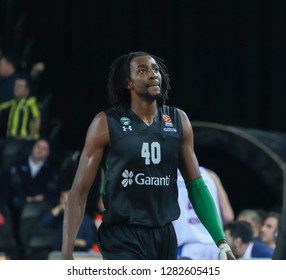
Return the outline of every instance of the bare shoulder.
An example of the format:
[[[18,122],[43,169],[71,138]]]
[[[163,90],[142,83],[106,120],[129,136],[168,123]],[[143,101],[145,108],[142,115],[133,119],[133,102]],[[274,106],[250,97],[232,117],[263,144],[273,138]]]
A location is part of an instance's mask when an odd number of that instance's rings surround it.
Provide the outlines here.
[[[179,108],[176,108],[179,113],[181,117],[186,118],[188,118],[186,113],[184,113],[186,112]]]
[[[91,143],[89,142],[95,143],[99,145],[105,145],[108,143],[109,139],[108,127],[106,114],[103,112],[99,112],[94,118],[91,123],[88,129],[86,137],[86,144]]]
[[[192,134],[193,132],[191,123],[189,118],[185,111],[184,111],[181,109],[177,109],[179,113],[180,116],[183,129],[184,135],[188,134]]]
[[[99,112],[94,118],[91,123],[88,129],[88,133],[89,133],[93,134],[106,129],[107,127],[107,121],[106,114],[103,112]]]
[[[184,111],[181,109],[177,108],[178,111],[181,118],[181,120],[184,126],[185,125],[191,125],[190,122],[189,118],[185,111]]]

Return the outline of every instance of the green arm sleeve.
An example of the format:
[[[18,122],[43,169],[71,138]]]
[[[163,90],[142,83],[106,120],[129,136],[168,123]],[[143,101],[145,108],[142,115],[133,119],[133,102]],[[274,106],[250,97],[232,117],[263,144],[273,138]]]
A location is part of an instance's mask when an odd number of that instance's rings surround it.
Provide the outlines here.
[[[198,217],[213,239],[216,245],[221,240],[226,240],[220,220],[217,211],[214,201],[202,177],[189,181],[184,181],[188,192],[188,196],[196,213]]]

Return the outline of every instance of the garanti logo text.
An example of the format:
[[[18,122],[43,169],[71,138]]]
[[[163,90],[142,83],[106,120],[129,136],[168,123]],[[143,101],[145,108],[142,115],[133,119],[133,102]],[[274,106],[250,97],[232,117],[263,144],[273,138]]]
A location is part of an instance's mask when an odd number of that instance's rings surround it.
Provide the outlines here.
[[[122,174],[123,179],[121,182],[122,186],[124,187],[131,186],[134,182],[138,185],[147,186],[169,186],[170,184],[170,175],[168,175],[164,177],[153,177],[145,176],[145,174],[143,173],[134,174],[133,171],[131,171],[125,170]]]

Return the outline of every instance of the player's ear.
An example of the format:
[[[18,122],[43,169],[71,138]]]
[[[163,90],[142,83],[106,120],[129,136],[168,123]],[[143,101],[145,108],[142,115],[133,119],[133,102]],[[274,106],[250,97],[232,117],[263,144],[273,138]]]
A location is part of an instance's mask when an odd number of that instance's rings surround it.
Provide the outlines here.
[[[127,80],[126,83],[126,88],[130,90],[133,89],[133,84],[131,80]]]

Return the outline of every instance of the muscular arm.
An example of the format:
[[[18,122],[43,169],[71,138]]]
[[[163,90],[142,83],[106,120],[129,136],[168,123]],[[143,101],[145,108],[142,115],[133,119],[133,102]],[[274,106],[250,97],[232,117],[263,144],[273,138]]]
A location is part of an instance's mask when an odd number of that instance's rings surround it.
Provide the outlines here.
[[[80,159],[78,168],[70,191],[65,209],[63,229],[62,259],[73,259],[73,250],[77,234],[84,214],[87,197],[96,175],[103,156],[104,147],[108,144],[109,139],[107,122],[105,114],[101,112],[93,120],[88,130],[83,150]]]
[[[187,116],[183,111],[179,110],[183,128],[183,136],[180,153],[179,162],[179,168],[184,179],[187,180],[192,180],[197,178],[200,177],[199,165],[196,156],[194,152],[194,140],[192,127],[190,122]]]
[[[192,127],[190,122],[187,116],[183,111],[179,111],[180,113],[183,129],[183,137],[181,145],[179,164],[179,168],[186,183],[190,200],[192,204],[197,215],[214,240],[218,247],[221,244],[226,242],[222,227],[221,227],[216,209],[215,204],[209,192],[207,186],[203,182],[199,169],[199,165],[194,151],[194,140]]]

